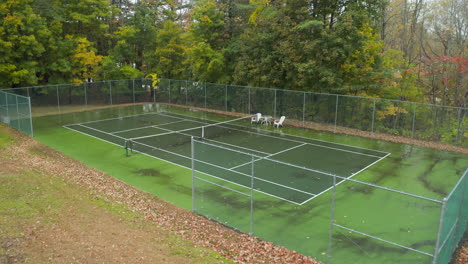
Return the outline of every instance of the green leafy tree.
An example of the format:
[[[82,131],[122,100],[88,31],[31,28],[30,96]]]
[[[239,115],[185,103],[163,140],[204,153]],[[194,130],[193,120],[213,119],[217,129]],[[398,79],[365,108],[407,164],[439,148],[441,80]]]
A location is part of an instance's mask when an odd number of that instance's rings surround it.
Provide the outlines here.
[[[48,39],[52,33],[47,26],[46,20],[35,14],[30,6],[31,0],[8,0],[0,3],[0,86],[6,87],[13,86],[33,85],[38,83],[40,78],[40,74],[42,70],[38,62],[45,52]]]

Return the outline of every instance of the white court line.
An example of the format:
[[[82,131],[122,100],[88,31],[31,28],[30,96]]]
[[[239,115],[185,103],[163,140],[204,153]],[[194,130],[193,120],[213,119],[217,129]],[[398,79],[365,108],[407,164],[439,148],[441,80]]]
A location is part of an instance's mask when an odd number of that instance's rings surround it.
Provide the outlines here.
[[[141,154],[149,157],[158,159],[163,161],[185,169],[192,170],[192,168],[184,166],[180,164],[155,156],[136,150],[133,152],[137,152]],[[62,126],[68,129],[102,141],[121,147],[123,147],[123,146],[94,136],[78,130],[76,130],[67,126]],[[256,189],[254,189],[255,191],[278,199],[298,205],[302,205],[300,203],[289,200],[285,198],[281,197]],[[249,188],[245,186],[216,176],[215,176],[208,173],[196,170],[198,172],[206,175],[210,177],[225,181],[230,183],[244,188]],[[186,159],[191,160],[191,158],[188,158],[179,154],[168,151],[161,149],[159,150],[172,154],[180,156]]]
[[[263,152],[264,151],[255,150],[239,146],[231,144],[218,141],[209,139],[204,139],[206,140],[218,143],[218,144],[222,144],[227,145],[233,147],[244,149],[250,151],[251,151],[268,155],[272,154],[271,153]],[[169,131],[187,136],[194,136],[189,134],[188,134],[180,132],[180,133],[176,130],[172,130],[158,127],[158,129]],[[157,134],[154,136],[158,136]],[[255,155],[254,153],[253,155]]]
[[[323,140],[309,138],[301,136],[296,135],[292,135],[286,134],[287,136],[292,137],[301,138],[309,140],[317,141],[331,144],[344,146],[348,147],[361,149],[366,150],[383,153],[383,154],[387,154],[388,152],[377,150],[366,148],[355,146],[339,143],[331,142]],[[263,130],[265,133],[278,134],[277,132],[273,131]],[[184,116],[183,115],[175,113],[171,113],[171,114],[180,116]],[[161,114],[169,117],[173,117],[173,116],[161,113]],[[273,136],[273,137],[281,139],[285,139],[284,138],[276,136]],[[229,124],[231,125],[240,127],[244,127],[242,126],[236,125],[234,124]],[[259,133],[251,132],[250,133],[258,134]],[[312,144],[314,143],[311,143],[307,142],[307,143]],[[323,145],[319,145],[317,146],[321,146]],[[376,157],[380,157],[382,156],[378,156]],[[194,118],[196,117],[191,117]],[[288,139],[291,140],[293,139]],[[298,141],[301,142],[303,141]]]
[[[128,139],[120,136],[114,135],[108,132],[107,132],[97,129],[81,124],[74,124],[76,125],[84,127],[88,129],[94,130],[98,132],[110,135],[116,137],[126,140]]]
[[[304,143],[299,145],[280,151],[276,153],[271,154],[265,157],[257,159],[258,160],[251,161],[244,164],[238,165],[231,168],[230,168],[231,170],[236,168],[244,166],[248,164],[250,164],[257,161],[268,158],[272,156],[280,154],[290,150],[295,149],[302,146],[306,145],[308,143]]]
[[[381,158],[375,161],[364,168],[360,170],[358,172],[352,173],[349,177],[348,175],[347,179],[350,179],[361,172],[373,165],[390,155],[392,154],[390,153],[388,153],[388,154]],[[332,189],[333,187],[333,185],[328,188],[324,190],[318,194],[316,195],[318,196]],[[315,198],[316,197],[312,197],[307,200],[301,203],[301,205],[305,204],[306,203]],[[337,186],[345,181],[344,178],[343,180],[336,184],[335,186]]]
[[[374,155],[357,152],[343,149],[335,148],[327,146],[320,145],[307,142],[284,138],[279,137],[266,134],[264,134],[248,131],[237,129],[220,125],[218,126],[221,127],[235,130],[240,131],[246,133],[254,134],[269,137],[274,138],[278,140],[283,140],[298,143],[307,143],[307,144],[319,147],[331,149],[339,151],[347,152],[355,154],[360,155],[368,156],[376,158],[381,158],[381,156],[376,156]],[[206,124],[203,122],[197,121],[193,121],[196,122]],[[254,152],[256,150],[250,149]],[[348,147],[352,147],[354,146],[350,146]]]
[[[125,116],[112,118],[104,119],[99,120],[91,121],[80,123],[70,124],[72,125],[76,125],[92,123],[104,121],[120,119],[133,117],[147,115],[156,114],[154,115],[159,115],[159,113],[155,112],[151,113],[146,113],[134,115]],[[175,118],[177,117],[172,117]],[[167,116],[166,114],[165,116]]]
[[[272,182],[269,183],[280,186],[285,188],[292,189],[299,192],[303,192],[309,195],[312,195],[313,197],[301,203],[290,201],[284,198],[278,197],[274,195],[257,190],[256,191],[260,192],[273,197],[290,202],[295,204],[302,205],[323,193],[331,189],[333,186],[327,189],[316,195],[299,190]],[[308,144],[315,145],[315,144],[290,139],[286,139],[279,137],[268,135],[247,131],[237,129],[233,129],[244,132],[272,137],[277,139],[281,139],[294,142],[301,143],[301,145],[296,146],[292,148],[295,148],[304,145]],[[148,113],[146,114],[139,114],[142,115],[153,114],[160,115],[176,119],[182,119],[178,122],[189,121],[208,125],[213,123],[200,122],[196,120],[186,119],[172,116],[161,113]],[[266,158],[268,160],[269,160],[287,165],[304,169],[331,176],[327,173],[297,166],[279,161]],[[357,172],[352,174],[349,178],[352,177],[391,154],[387,152],[381,152],[388,154],[383,157],[379,157],[380,159],[374,162]],[[64,126],[66,128],[92,137],[115,145],[119,145],[109,141],[96,137],[83,132]],[[106,132],[83,125],[79,124],[74,125],[80,125],[86,128],[123,139],[125,140],[127,138],[120,137]],[[184,168],[190,169],[190,168],[162,159],[161,158],[136,151],[142,154],[159,159]],[[187,159],[191,159],[186,156],[175,153],[161,149],[161,150],[169,153],[174,154]],[[235,147],[253,151],[254,152],[262,152],[260,151],[246,148],[234,145]],[[351,152],[357,154],[367,154],[340,149],[332,148],[337,150]],[[119,118],[103,119],[104,120],[90,121],[93,122],[97,122],[105,120],[119,119],[122,117],[117,117]],[[211,177],[217,178],[221,180],[228,181],[225,179],[216,177],[205,173]],[[218,142],[222,144],[229,145],[231,144],[222,142]],[[266,180],[258,178],[255,179],[262,180],[268,182],[270,182]],[[147,146],[153,149],[156,148],[153,146]],[[323,148],[327,146],[316,145]],[[176,132],[178,131],[169,130],[168,131]],[[355,146],[344,145],[345,146],[353,147]],[[232,128],[223,126],[223,127],[232,129]],[[211,141],[216,142],[218,141],[212,140],[208,140]],[[245,153],[244,154],[251,155],[253,154]],[[231,171],[235,173],[240,173],[235,171]],[[272,155],[276,155],[280,153],[276,153]],[[230,124],[230,125],[237,126],[237,125]],[[139,116],[138,114],[133,116]],[[339,145],[343,145],[341,144],[335,143]],[[264,154],[270,154],[269,152]],[[372,154],[367,156],[373,156]],[[247,187],[243,185],[239,186]],[[130,115],[126,117],[131,117]],[[304,138],[310,140],[312,139]],[[137,144],[142,144],[141,142]],[[378,157],[377,155],[373,157]],[[215,165],[211,164],[207,163],[210,165]],[[221,167],[223,169],[227,169],[222,167]],[[284,150],[283,152],[288,150]],[[219,147],[219,146],[213,145]]]
[[[115,134],[125,132],[136,130],[147,128],[152,128],[150,127],[157,128],[158,126],[171,124],[176,123],[184,122],[186,120],[177,120],[179,121],[175,121],[161,124],[147,126],[134,128],[130,129],[123,130],[111,132],[108,133]]]
[[[315,194],[310,193],[277,183],[273,182],[260,178],[254,177],[254,179],[261,181],[267,182],[273,185],[276,185],[288,189],[306,194],[314,196]],[[155,150],[159,150],[174,155],[191,160],[191,157],[190,157],[153,146],[138,142],[137,143]],[[246,177],[251,178],[252,176],[244,173],[228,169],[220,166],[195,159],[195,161],[207,164],[211,166],[221,168],[219,169],[227,170],[232,172]],[[122,145],[119,145],[113,142],[108,141],[78,130],[71,128],[67,126],[63,126],[66,128],[97,139],[122,147]],[[201,171],[197,171],[200,173],[237,185],[242,187],[249,188],[247,186],[227,180],[227,179],[217,177]],[[255,191],[277,198],[286,201],[299,205],[299,203],[289,200],[285,198],[279,197],[270,193],[265,192],[255,189]],[[182,165],[174,163],[158,157],[135,150],[136,152],[174,164],[188,169],[192,169]],[[102,131],[96,129],[92,129],[108,135],[116,136]],[[79,125],[84,127],[89,128],[89,127],[83,125]]]

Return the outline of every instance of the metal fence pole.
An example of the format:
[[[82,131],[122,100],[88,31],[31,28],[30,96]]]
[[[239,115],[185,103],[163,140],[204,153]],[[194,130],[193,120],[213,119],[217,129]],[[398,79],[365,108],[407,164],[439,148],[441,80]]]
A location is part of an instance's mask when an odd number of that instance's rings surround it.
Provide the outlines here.
[[[185,83],[186,81],[185,90],[185,100],[186,98],[185,102],[185,105],[188,105],[188,82],[186,79]]]
[[[87,88],[88,84],[86,81],[84,84],[84,89],[85,103],[85,108],[87,108],[87,103],[88,105],[87,98]]]
[[[248,87],[248,113],[251,114],[251,87]]]
[[[445,196],[442,202],[441,212],[439,220],[439,225],[437,237],[436,241],[435,248],[433,256],[433,262],[431,263],[435,264],[437,263],[437,259],[439,251],[439,247],[441,238],[443,225],[444,221],[445,207],[446,207],[447,199]]]
[[[371,133],[374,133],[374,122],[375,118],[376,104],[376,100],[374,97],[373,102],[373,107],[372,118]]]
[[[336,95],[336,104],[335,115],[334,128],[334,132],[336,132],[337,124],[338,108],[339,101],[339,97],[340,96]]]
[[[328,249],[327,258],[327,263],[330,264],[331,262],[331,258],[333,233],[333,228],[335,219],[335,207],[336,187],[336,177],[337,176],[333,175],[333,188],[331,206],[331,216],[330,220],[329,237]]]
[[[171,79],[169,79],[168,95],[169,96],[168,101],[170,104],[171,102]]]
[[[305,117],[306,101],[306,92],[303,92],[303,108],[302,123],[302,127],[305,128]]]
[[[461,111],[462,111],[460,107],[458,110],[458,115],[457,122],[458,126],[457,127],[457,131],[456,135],[455,144],[458,145],[459,143],[460,132],[461,118],[460,120],[461,115]]]
[[[132,79],[132,89],[133,99],[133,103],[136,103],[135,92],[135,81],[136,80]]]
[[[8,124],[12,123],[11,122],[11,117],[9,111],[8,95],[7,93],[3,93],[5,94],[6,106],[6,111],[8,119],[6,120],[8,120]]]
[[[110,105],[112,105],[113,104],[112,99],[112,85],[111,81],[109,81],[109,85],[110,91],[109,90],[110,94]]]
[[[413,103],[413,112],[412,127],[411,138],[414,138],[415,126],[416,110],[416,105],[417,104]]]
[[[18,130],[22,132],[24,131],[21,131],[21,126],[20,115],[18,101],[18,96],[15,96],[16,104],[17,116],[18,126]]]
[[[207,95],[206,82],[204,82],[204,107],[206,110],[207,106]]]
[[[192,176],[192,211],[194,212],[196,211],[195,196],[195,161],[194,163],[195,157],[195,153],[194,138],[192,135],[191,140],[191,158]]]
[[[32,118],[32,110],[31,99],[32,98],[28,97],[29,111],[30,126],[31,128],[31,137],[34,137],[34,133]]]
[[[225,86],[225,112],[229,111],[228,110],[227,103],[228,102],[227,95],[227,83]]]
[[[251,165],[251,191],[250,198],[251,196],[250,211],[251,212],[250,219],[250,234],[253,235],[254,230],[253,232],[254,214],[254,165],[255,159],[253,155],[250,157],[252,158]]]
[[[277,102],[277,89],[274,89],[274,109],[273,113],[274,112],[273,116],[276,118],[276,114]]]
[[[60,104],[59,94],[58,85],[56,85],[56,89],[57,103],[59,113],[61,113]]]

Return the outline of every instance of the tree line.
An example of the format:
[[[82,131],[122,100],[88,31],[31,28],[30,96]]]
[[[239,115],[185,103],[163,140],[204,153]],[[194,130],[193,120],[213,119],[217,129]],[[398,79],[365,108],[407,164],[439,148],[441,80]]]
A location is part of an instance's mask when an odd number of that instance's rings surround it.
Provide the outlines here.
[[[466,107],[468,80],[467,38],[468,34],[468,8],[463,0],[435,0],[427,3],[421,0],[158,0],[3,0],[0,4],[0,88],[114,79],[139,78],[155,73],[160,77],[174,79],[188,79],[197,81],[331,93],[370,96]]]

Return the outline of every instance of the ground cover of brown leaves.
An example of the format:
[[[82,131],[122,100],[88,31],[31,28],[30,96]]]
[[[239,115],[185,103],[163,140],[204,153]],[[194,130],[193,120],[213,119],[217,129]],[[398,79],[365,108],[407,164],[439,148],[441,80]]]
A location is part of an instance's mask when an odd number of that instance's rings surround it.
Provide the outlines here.
[[[7,147],[8,155],[1,158],[14,160],[26,168],[40,171],[48,174],[57,176],[78,184],[88,189],[101,199],[126,205],[136,212],[143,215],[158,225],[184,238],[192,241],[199,245],[213,250],[228,258],[232,259],[238,263],[320,263],[298,253],[248,235],[240,233],[186,210],[182,209],[162,200],[156,199],[151,195],[130,186],[104,173],[79,162],[61,153],[43,145],[28,137],[12,131],[16,144]],[[31,155],[28,150],[34,150],[42,155]]]

